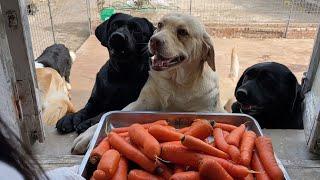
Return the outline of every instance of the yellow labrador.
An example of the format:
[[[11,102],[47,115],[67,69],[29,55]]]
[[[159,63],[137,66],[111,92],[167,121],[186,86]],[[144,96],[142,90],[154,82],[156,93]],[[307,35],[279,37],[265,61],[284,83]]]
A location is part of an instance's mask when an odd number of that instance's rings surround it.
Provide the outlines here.
[[[215,56],[213,44],[203,25],[195,18],[189,15],[175,14],[171,14],[164,17],[159,21],[157,29],[151,38],[149,44],[149,49],[154,56],[152,62],[152,69],[149,73],[149,78],[142,90],[138,99],[122,110],[126,111],[148,110],[157,111],[183,111],[222,112],[223,108],[220,102],[218,76],[215,70]]]
[[[137,100],[123,109],[125,111],[182,111],[213,112],[225,112],[220,102],[218,76],[215,70],[215,56],[213,44],[203,25],[195,18],[189,15],[177,14],[172,14],[164,16],[159,22],[157,29],[149,42],[149,49],[154,56],[152,62],[151,70],[149,72],[149,77],[140,94]],[[97,126],[95,125],[90,128],[85,132],[75,139],[72,151],[75,154],[83,153],[87,148],[87,146],[92,137]]]
[[[48,125],[55,125],[58,120],[68,113],[74,113],[75,109],[73,105],[70,100],[70,97],[68,87],[68,83],[60,75],[57,71],[53,69],[48,67],[42,68],[36,68],[37,81],[39,86],[41,103],[42,113],[42,118],[44,123]]]

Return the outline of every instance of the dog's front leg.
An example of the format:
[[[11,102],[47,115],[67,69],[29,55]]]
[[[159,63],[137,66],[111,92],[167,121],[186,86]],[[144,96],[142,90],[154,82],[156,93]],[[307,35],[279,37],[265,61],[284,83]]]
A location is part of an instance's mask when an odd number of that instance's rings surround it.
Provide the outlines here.
[[[153,87],[155,86],[151,86],[151,84],[147,82],[141,91],[139,96],[137,100],[131,103],[121,110],[124,111],[157,111],[161,110],[161,106],[160,103],[159,98]]]
[[[71,151],[72,154],[84,154],[88,148],[89,144],[89,143],[94,135],[95,132],[97,128],[98,124],[92,126],[83,133],[81,134],[74,140],[73,145]]]

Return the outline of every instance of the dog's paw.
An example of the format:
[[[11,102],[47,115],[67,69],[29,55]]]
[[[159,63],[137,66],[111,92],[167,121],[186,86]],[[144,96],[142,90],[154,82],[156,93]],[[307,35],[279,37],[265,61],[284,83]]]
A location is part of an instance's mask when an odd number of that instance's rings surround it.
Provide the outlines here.
[[[67,115],[60,119],[56,124],[56,128],[59,133],[64,134],[69,133],[75,131],[74,122],[73,124],[74,119],[73,121],[74,115],[72,114],[67,114]]]
[[[75,129],[78,134],[80,134],[84,132],[93,125],[90,119],[85,121],[84,121],[77,126],[76,127]]]
[[[88,148],[90,141],[94,135],[95,131],[97,126],[96,125],[91,127],[88,130],[81,134],[74,140],[72,150],[71,148],[71,153],[76,155],[80,154],[84,154]]]
[[[80,134],[84,132],[89,128],[94,125],[98,123],[102,115],[101,114],[97,116],[86,120],[82,122],[76,126],[76,131],[79,135]]]

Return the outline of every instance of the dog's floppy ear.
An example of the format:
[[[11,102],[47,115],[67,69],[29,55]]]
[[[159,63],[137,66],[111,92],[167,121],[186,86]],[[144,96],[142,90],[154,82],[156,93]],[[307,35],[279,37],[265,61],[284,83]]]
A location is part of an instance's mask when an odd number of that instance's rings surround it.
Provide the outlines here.
[[[145,22],[146,20],[146,22],[148,25],[150,32],[149,30],[150,34],[150,38],[151,37],[156,29],[156,28],[148,19],[144,18],[142,18]]]
[[[238,81],[235,89],[234,94],[236,97],[236,92],[238,88],[242,85],[244,78],[246,74],[250,68],[249,68],[245,70]]]
[[[95,35],[99,41],[100,41],[103,46],[107,47],[108,45],[108,30],[110,27],[110,22],[112,22],[112,20],[119,16],[124,15],[123,13],[116,13],[112,15],[109,19],[105,21],[97,27],[95,31]]]
[[[204,32],[202,41],[204,46],[204,52],[203,57],[204,61],[208,61],[207,62],[213,71],[215,71],[216,70],[215,65],[215,54],[214,50],[213,43],[208,33],[206,32]]]
[[[289,109],[292,111],[294,111],[296,104],[296,103],[301,101],[302,97],[301,90],[301,86],[298,82],[295,76],[292,72],[289,72],[289,74],[287,74],[287,78],[289,81],[289,87],[290,89],[288,93],[289,93],[290,100],[289,104],[291,108]]]

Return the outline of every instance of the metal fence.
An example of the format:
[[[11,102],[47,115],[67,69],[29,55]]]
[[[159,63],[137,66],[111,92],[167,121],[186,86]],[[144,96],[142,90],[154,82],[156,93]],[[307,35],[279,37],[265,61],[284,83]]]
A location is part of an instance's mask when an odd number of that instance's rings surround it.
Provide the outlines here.
[[[221,36],[238,37],[241,32],[247,34],[244,36],[261,37],[268,37],[268,33],[272,37],[287,37],[288,33],[293,35],[292,38],[300,38],[304,36],[309,38],[313,36],[320,21],[320,0],[128,0],[105,0],[104,7],[112,7],[118,12],[123,12],[139,16],[144,16],[150,19],[154,22],[158,21],[161,16],[167,13],[174,12],[187,13],[197,17],[216,35]],[[300,32],[300,36],[296,33],[296,32]],[[248,33],[248,28],[251,28]]]
[[[219,23],[223,24],[230,23],[266,23],[285,22],[290,19],[291,22],[314,23],[318,23],[320,15],[320,0],[128,0],[105,0],[104,7],[114,7],[117,11],[130,13],[133,14],[143,14],[157,21],[161,15],[170,12],[175,12],[188,13],[198,17],[205,23]]]
[[[88,10],[89,5],[89,0],[29,0],[28,13],[29,13],[28,17],[29,21],[32,39],[34,54],[36,59],[43,51],[47,47],[55,43],[61,43],[65,44],[68,48],[75,51],[80,47],[90,34],[90,18]]]
[[[99,15],[100,9],[113,7],[116,12],[122,12],[131,14],[137,16],[142,16],[146,17],[155,23],[159,20],[162,15],[172,12],[177,12],[190,14],[199,18],[207,27],[209,32],[215,36],[224,37],[251,37],[260,38],[277,37],[300,38],[312,38],[320,21],[320,0],[28,0],[36,5],[36,10],[29,15],[29,20],[31,29],[32,39],[35,57],[39,56],[42,52],[44,48],[56,42],[66,44],[70,49],[75,50],[79,48],[89,35],[101,21]]]

